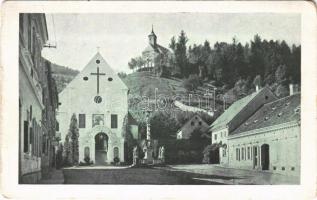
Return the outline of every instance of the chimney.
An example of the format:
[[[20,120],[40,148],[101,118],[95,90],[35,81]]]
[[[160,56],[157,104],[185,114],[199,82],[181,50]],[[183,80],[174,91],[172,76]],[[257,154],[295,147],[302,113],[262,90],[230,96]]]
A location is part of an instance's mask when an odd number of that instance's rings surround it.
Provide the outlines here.
[[[294,94],[294,88],[293,84],[289,84],[289,94],[290,96]]]

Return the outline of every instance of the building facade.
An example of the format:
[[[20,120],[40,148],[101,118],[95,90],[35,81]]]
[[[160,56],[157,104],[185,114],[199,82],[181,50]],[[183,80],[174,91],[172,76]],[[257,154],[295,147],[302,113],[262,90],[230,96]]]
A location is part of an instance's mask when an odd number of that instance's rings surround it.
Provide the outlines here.
[[[208,125],[198,114],[196,114],[189,120],[177,131],[176,135],[176,139],[189,139],[194,131],[199,130],[203,133],[206,132],[209,126]]]
[[[299,177],[300,171],[300,93],[293,94],[292,84],[290,87],[290,95],[284,98],[278,99],[272,94],[268,88],[264,88],[246,97],[237,101],[228,108],[213,124],[211,128],[212,132],[212,145],[219,145],[219,154],[220,164],[230,167],[257,170],[263,170],[282,174],[293,175]]]
[[[219,160],[220,164],[227,166],[229,162],[228,151],[228,137],[233,130],[234,130],[249,117],[258,109],[264,104],[271,101],[276,100],[275,95],[266,87],[261,89],[260,89],[253,93],[235,102],[221,115],[214,121],[210,127],[210,130],[212,134],[211,143],[219,147]]]
[[[51,154],[53,150],[51,143],[55,136],[55,110],[57,106],[57,102],[56,87],[49,71],[49,67],[41,55],[41,51],[48,39],[46,20],[44,14],[20,14],[19,17],[19,100],[19,183],[36,183],[48,170],[52,166],[45,159],[52,159]],[[50,126],[47,124],[53,124]]]
[[[255,113],[228,136],[230,154],[229,152],[229,165],[236,168],[243,168],[259,170],[264,170],[283,174],[299,176],[300,172],[300,93],[299,93],[265,104]]]
[[[84,162],[88,159],[98,165],[103,165],[112,163],[116,157],[121,163],[125,161],[124,151],[125,137],[125,126],[124,122],[128,114],[128,89],[99,53],[97,53],[88,63],[84,68],[67,86],[59,95],[59,104],[58,116],[59,130],[61,134],[61,139],[63,143],[68,133],[71,118],[74,113],[78,119],[79,139],[79,162]]]

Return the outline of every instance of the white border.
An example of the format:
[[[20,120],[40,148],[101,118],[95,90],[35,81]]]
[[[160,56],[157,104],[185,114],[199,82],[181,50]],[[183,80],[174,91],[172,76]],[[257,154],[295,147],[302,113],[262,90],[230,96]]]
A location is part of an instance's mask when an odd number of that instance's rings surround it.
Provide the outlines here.
[[[228,199],[311,199],[315,196],[316,172],[316,104],[317,100],[316,95],[316,57],[317,53],[316,48],[316,12],[313,2],[297,1],[269,2],[265,1],[255,2],[231,2],[182,1],[134,2],[109,2],[90,2],[78,2],[17,1],[13,2],[9,1],[2,3],[1,22],[1,69],[0,84],[2,91],[0,102],[2,119],[1,124],[1,159],[0,163],[1,177],[1,192],[5,197],[18,198],[25,198],[29,197],[36,198],[67,198],[74,197],[88,199],[100,197],[106,199],[211,199],[215,198]],[[18,12],[63,13],[119,13],[158,12],[162,13],[175,12],[249,13],[302,13],[302,106],[301,139],[302,143],[301,168],[301,185],[293,186],[219,186],[207,185],[203,186],[197,185],[193,186],[145,185],[18,185],[18,54]]]

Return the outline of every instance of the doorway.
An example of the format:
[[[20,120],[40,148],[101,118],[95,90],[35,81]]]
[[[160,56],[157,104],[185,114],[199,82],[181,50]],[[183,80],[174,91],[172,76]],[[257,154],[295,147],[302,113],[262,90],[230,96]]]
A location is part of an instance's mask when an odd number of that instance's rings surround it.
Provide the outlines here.
[[[106,164],[107,160],[108,144],[108,137],[105,133],[101,132],[95,136],[95,164],[98,165],[102,165]]]
[[[269,145],[267,144],[263,144],[261,147],[261,164],[262,170],[269,170]]]
[[[258,166],[258,147],[257,146],[253,146],[253,169],[256,169]]]

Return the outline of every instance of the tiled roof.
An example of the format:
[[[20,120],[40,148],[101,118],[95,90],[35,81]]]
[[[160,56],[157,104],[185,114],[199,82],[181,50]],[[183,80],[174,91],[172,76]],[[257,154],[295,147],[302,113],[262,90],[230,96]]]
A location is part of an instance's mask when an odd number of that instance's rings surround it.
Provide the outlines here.
[[[293,121],[300,120],[300,92],[291,96],[288,96],[269,103],[265,104],[247,120],[231,133],[229,135],[239,134],[248,131],[261,128],[277,125]]]
[[[213,129],[217,129],[223,127],[224,127],[240,112],[254,97],[264,89],[265,88],[261,88],[258,92],[255,92],[249,95],[244,97],[239,100],[234,102],[229,108],[212,123],[211,128]]]

